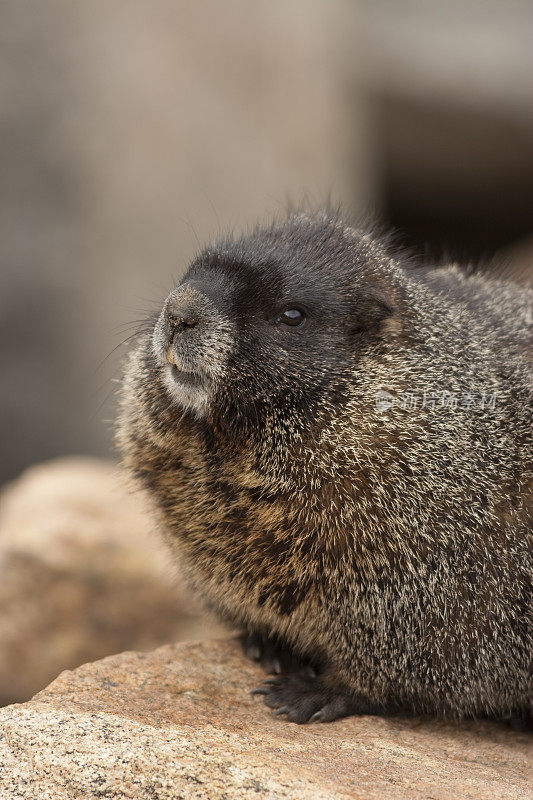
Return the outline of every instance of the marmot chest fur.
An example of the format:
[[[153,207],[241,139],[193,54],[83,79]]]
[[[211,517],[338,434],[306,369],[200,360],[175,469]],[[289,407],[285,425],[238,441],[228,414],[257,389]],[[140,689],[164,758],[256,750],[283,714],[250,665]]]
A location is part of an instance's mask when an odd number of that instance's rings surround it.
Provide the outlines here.
[[[203,251],[167,299],[150,333],[142,335],[128,363],[122,392],[118,439],[126,465],[154,497],[167,541],[194,586],[222,617],[243,629],[247,651],[279,675],[258,689],[268,704],[294,721],[329,720],[351,713],[390,713],[398,710],[454,716],[528,716],[532,707],[533,446],[532,441],[532,291],[454,268],[414,268],[369,233],[358,231],[325,214],[296,215],[239,239],[225,239]]]

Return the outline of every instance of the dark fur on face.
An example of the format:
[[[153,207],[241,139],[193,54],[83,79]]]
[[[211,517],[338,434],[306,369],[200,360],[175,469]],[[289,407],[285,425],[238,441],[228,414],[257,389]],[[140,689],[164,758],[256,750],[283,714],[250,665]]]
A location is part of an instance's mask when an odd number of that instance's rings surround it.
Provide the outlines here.
[[[123,389],[118,438],[127,466],[154,497],[166,538],[192,583],[221,616],[245,629],[255,651],[290,653],[290,665],[314,663],[320,675],[285,675],[262,691],[268,703],[296,721],[405,709],[439,714],[504,716],[531,710],[532,443],[531,292],[455,268],[416,269],[368,232],[355,230],[333,215],[292,215],[285,221],[206,248],[167,299],[151,336],[144,336],[130,358]],[[461,398],[492,393],[499,399],[494,407],[427,400],[438,393]],[[382,396],[396,400],[384,409],[377,400]]]
[[[154,350],[162,370],[168,371],[167,353],[173,336],[180,366],[203,377],[195,399],[189,384],[183,387],[177,377],[174,395],[177,404],[189,405],[215,423],[233,429],[254,429],[271,407],[296,408],[299,418],[307,411],[310,418],[328,393],[342,398],[348,373],[350,386],[360,355],[379,345],[383,335],[382,321],[395,316],[395,282],[383,269],[384,252],[361,236],[351,252],[346,249],[345,230],[331,226],[326,219],[304,227],[297,216],[285,227],[258,230],[255,235],[235,241],[229,239],[204,252],[190,267],[178,288],[170,296],[156,328]],[[180,330],[176,336],[171,314],[183,313],[199,324],[192,330]],[[306,317],[301,325],[290,326],[278,320],[286,309],[299,311]],[[342,280],[332,279],[332,259]]]

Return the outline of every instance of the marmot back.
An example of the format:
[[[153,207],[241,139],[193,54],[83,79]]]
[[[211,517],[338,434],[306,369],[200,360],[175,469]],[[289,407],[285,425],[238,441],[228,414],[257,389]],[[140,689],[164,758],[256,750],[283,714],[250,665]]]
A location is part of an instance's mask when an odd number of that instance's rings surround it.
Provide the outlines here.
[[[356,230],[325,214],[293,216],[238,239],[225,239],[205,249],[167,299],[150,335],[142,335],[128,363],[122,394],[118,439],[127,466],[154,498],[166,539],[192,584],[224,619],[242,628],[247,652],[279,675],[257,690],[269,705],[296,722],[328,720],[351,713],[392,713],[400,710],[454,716],[527,716],[532,710],[533,447],[532,442],[532,291],[454,268],[416,269],[369,232]]]

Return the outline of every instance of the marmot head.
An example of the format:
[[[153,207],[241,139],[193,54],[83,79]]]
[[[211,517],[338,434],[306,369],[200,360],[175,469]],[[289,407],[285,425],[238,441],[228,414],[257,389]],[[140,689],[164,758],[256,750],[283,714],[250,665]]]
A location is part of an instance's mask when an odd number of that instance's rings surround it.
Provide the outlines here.
[[[253,422],[274,407],[289,414],[291,407],[304,412],[329,394],[342,392],[344,381],[354,382],[354,371],[362,355],[380,344],[395,326],[397,291],[394,287],[395,268],[383,249],[369,236],[355,231],[323,215],[311,217],[296,215],[279,225],[258,229],[241,239],[225,239],[201,253],[165,302],[153,332],[151,346],[163,384],[172,403],[201,417],[226,418],[232,428],[236,420]]]

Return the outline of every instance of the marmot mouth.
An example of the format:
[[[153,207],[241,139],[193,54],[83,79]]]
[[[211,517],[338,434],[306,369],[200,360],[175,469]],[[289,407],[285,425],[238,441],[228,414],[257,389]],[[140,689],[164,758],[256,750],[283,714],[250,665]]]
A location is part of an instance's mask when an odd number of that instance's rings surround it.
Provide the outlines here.
[[[180,385],[196,388],[202,388],[204,383],[202,376],[196,373],[184,371],[180,369],[174,364],[171,367],[171,374],[174,381]]]

